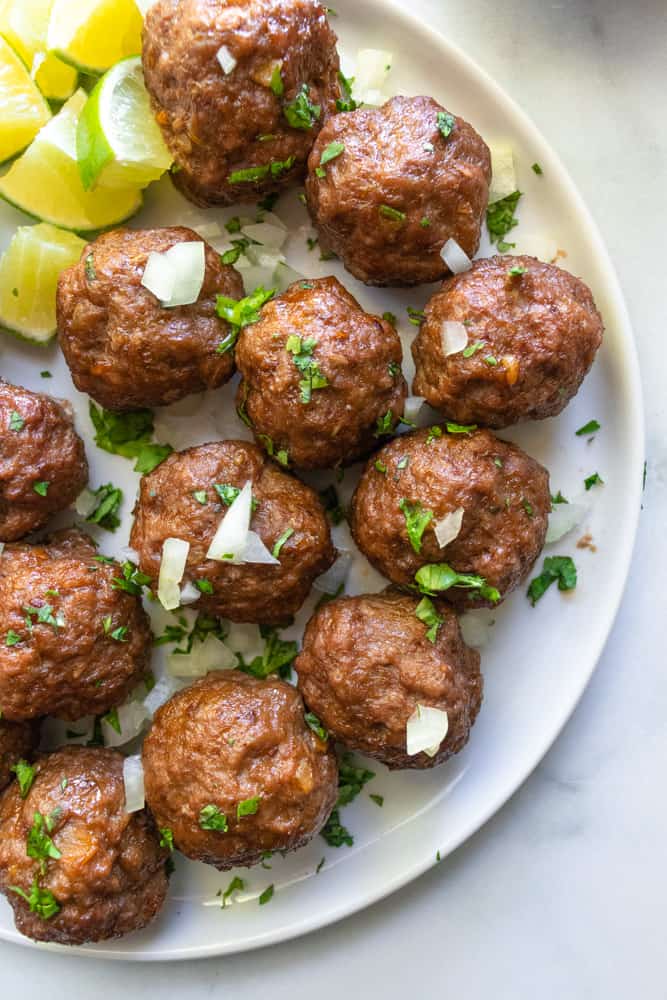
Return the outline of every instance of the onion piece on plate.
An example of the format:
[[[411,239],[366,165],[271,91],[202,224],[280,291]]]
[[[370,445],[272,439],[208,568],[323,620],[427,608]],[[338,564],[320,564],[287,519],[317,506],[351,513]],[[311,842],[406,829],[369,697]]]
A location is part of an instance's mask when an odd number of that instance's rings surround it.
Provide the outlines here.
[[[438,752],[441,744],[447,735],[448,727],[448,716],[446,712],[432,707],[417,704],[416,708],[407,721],[406,730],[406,753],[411,756],[423,752],[433,758]]]
[[[588,505],[580,502],[556,503],[548,516],[548,525],[544,544],[551,544],[558,541],[581,524],[589,511]]]
[[[232,669],[238,665],[235,655],[228,646],[213,635],[209,635],[202,643],[196,643],[190,653],[184,653],[172,652],[168,658],[168,669],[170,674],[175,677],[200,677],[213,670],[224,669]]]
[[[359,101],[370,104],[383,104],[386,98],[383,92],[393,60],[393,53],[387,50],[371,49],[360,49],[357,54],[356,69],[354,73],[354,96]]]
[[[352,554],[348,551],[341,551],[337,559],[329,569],[315,579],[313,586],[316,590],[328,594],[336,594],[345,582],[350,571],[352,560]]]
[[[269,222],[264,221],[243,227],[242,231],[242,235],[249,238],[262,246],[277,250],[280,250],[284,244],[288,236],[288,232],[285,228],[274,225]]]
[[[456,510],[448,513],[439,520],[435,522],[433,526],[436,539],[440,548],[444,548],[454,540],[459,534],[461,529],[464,512],[464,508],[457,508]]]
[[[416,421],[425,401],[425,397],[419,396],[408,396],[405,401],[404,408],[404,418],[412,423]]]
[[[180,606],[190,605],[195,603],[201,598],[201,592],[192,582],[188,581],[180,590]]]
[[[75,509],[77,514],[82,517],[86,518],[91,515],[98,505],[98,499],[94,493],[88,488],[84,488],[75,500]]]
[[[166,252],[150,252],[141,281],[142,285],[154,294],[164,308],[171,308],[195,303],[199,297],[205,276],[205,244],[201,241],[188,241],[175,244]]]
[[[189,542],[178,538],[166,538],[163,544],[158,581],[157,597],[165,610],[174,610],[180,606],[181,600],[180,584],[184,574],[190,547]]]
[[[502,199],[513,193],[517,190],[517,183],[514,162],[514,156],[512,148],[509,144],[501,142],[490,146],[492,173],[492,178],[489,190],[489,205]]]
[[[144,806],[145,799],[144,794],[144,774],[141,754],[125,757],[123,764],[123,777],[125,788],[125,812],[130,813],[141,810]]]
[[[449,238],[444,245],[441,251],[441,256],[445,264],[453,274],[460,274],[465,272],[470,269],[472,265],[472,261],[458,243],[453,238]]]
[[[129,701],[115,710],[118,724],[117,728],[108,721],[108,716],[103,716],[101,722],[104,745],[108,747],[116,747],[125,745],[139,735],[148,716],[144,703],[139,701]]]
[[[462,322],[456,321],[443,321],[441,328],[441,344],[443,353],[445,357],[459,353],[468,345],[468,334],[466,328]]]
[[[152,717],[159,707],[167,701],[180,689],[181,685],[171,677],[169,675],[158,678],[154,686],[143,701],[143,705],[150,717]]]
[[[229,48],[223,45],[217,50],[216,57],[225,75],[229,74],[233,71],[237,64],[237,61],[229,49]]]

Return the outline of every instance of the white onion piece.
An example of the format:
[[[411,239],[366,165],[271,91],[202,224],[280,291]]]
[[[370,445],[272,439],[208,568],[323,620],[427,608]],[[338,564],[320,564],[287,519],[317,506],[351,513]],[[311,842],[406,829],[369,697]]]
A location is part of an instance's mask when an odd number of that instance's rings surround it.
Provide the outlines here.
[[[143,701],[144,708],[149,716],[152,717],[159,707],[171,698],[174,693],[180,688],[180,685],[168,676],[163,676],[157,680],[153,688],[147,695]]]
[[[98,505],[98,499],[91,490],[84,488],[75,501],[75,510],[78,515],[86,518],[91,515]]]
[[[230,623],[226,640],[226,644],[234,651],[243,655],[245,659],[251,659],[261,654],[264,648],[264,643],[258,626],[252,624],[234,623]]]
[[[295,282],[305,280],[304,275],[285,263],[279,262],[275,270],[271,284],[272,287],[275,286],[279,294],[285,291],[289,286]]]
[[[141,755],[133,755],[125,758],[123,764],[123,777],[125,788],[125,812],[130,813],[141,810],[144,806],[145,799],[144,794],[144,773]]]
[[[266,212],[262,211],[261,218],[262,222],[268,223],[284,230],[288,233],[288,228],[281,218],[276,214],[272,212]],[[242,226],[245,230],[246,225]]]
[[[390,51],[374,49],[360,49],[357,54],[357,61],[354,76],[354,93],[356,98],[366,103],[382,103],[384,99],[381,93],[386,83],[393,59],[393,55]]]
[[[343,551],[328,570],[315,579],[313,586],[318,591],[329,594],[336,594],[341,586],[344,585],[350,570],[352,561],[352,553]]]
[[[278,264],[285,261],[285,257],[278,249],[267,246],[251,244],[245,249],[244,254],[249,264],[255,265],[275,270]],[[243,264],[243,261],[238,262]]]
[[[412,714],[407,721],[406,730],[406,753],[411,756],[423,752],[432,758],[436,755],[448,731],[448,716],[446,712],[438,709],[418,704]]]
[[[461,352],[468,345],[468,336],[466,328],[462,322],[454,321],[443,321],[441,328],[441,342],[443,353],[445,357]]]
[[[232,72],[237,65],[237,61],[228,48],[224,45],[219,48],[216,54],[216,57],[223,71],[226,75]]]
[[[212,670],[221,669],[233,669],[237,664],[236,658],[228,646],[213,635],[209,635],[202,643],[195,644],[191,652],[186,654],[172,653],[168,656],[168,669],[170,674],[175,677],[197,677],[202,676]]]
[[[202,237],[202,240],[210,240],[222,236],[223,231],[219,223],[215,221],[207,221],[195,227],[191,227]]]
[[[106,719],[102,717],[101,726],[105,747],[116,747],[125,745],[139,735],[148,716],[148,713],[143,702],[131,701],[116,708],[120,732],[110,725]]]
[[[188,582],[180,589],[180,604],[181,606],[193,604],[197,602],[201,596],[201,593],[193,583]]]
[[[4,550],[5,544],[4,542],[0,542],[0,555],[1,557]]]
[[[129,546],[125,546],[120,549],[118,553],[118,558],[123,561],[128,560],[138,564],[139,558],[137,551]]]
[[[203,284],[205,273],[205,244],[201,241],[189,241],[176,244],[167,251],[161,253],[150,252],[140,283],[154,294],[164,308],[171,308],[191,304],[197,301]]]
[[[210,544],[206,557],[210,559],[232,563],[240,563],[246,545],[251,516],[252,494],[252,482],[248,481],[226,511]]]
[[[500,143],[490,146],[492,173],[492,178],[489,190],[489,205],[506,197],[517,190],[517,183],[514,164],[514,157],[512,147],[505,143]]]
[[[481,648],[487,645],[491,637],[491,631],[495,623],[494,611],[490,609],[480,609],[467,612],[458,619],[462,635],[466,644],[475,648]]]
[[[420,411],[425,401],[425,397],[419,396],[410,396],[406,398],[404,406],[404,414],[405,419],[412,422],[416,421]]]
[[[551,544],[558,541],[574,529],[579,526],[589,511],[588,505],[582,503],[573,502],[556,504],[548,516],[548,525],[544,544]]]
[[[235,266],[242,277],[246,294],[251,294],[254,289],[260,286],[267,288],[272,288],[276,268],[278,261],[274,260],[267,266],[261,266],[249,263],[243,264],[241,258]]]
[[[241,562],[245,563],[275,565],[280,565],[280,560],[274,557],[257,533],[250,529],[247,534],[246,543],[243,550]]]
[[[468,271],[472,265],[472,261],[458,243],[453,238],[449,238],[444,245],[441,251],[441,256],[445,264],[453,274],[459,274]]]
[[[158,581],[157,597],[165,610],[174,610],[180,606],[180,583],[183,577],[190,547],[189,542],[178,538],[166,538],[163,545]]]
[[[558,243],[554,239],[539,233],[527,233],[517,238],[517,248],[514,253],[521,253],[526,255],[533,256],[545,262],[550,263],[557,260],[559,251]],[[559,265],[563,267],[563,262],[558,260]]]
[[[91,715],[72,721],[59,720],[52,717],[46,717],[40,726],[40,748],[45,751],[52,751],[65,744],[82,745],[93,739],[95,718]]]
[[[444,548],[458,536],[461,529],[464,512],[464,508],[459,508],[454,511],[447,513],[444,517],[434,523],[433,527],[436,539],[440,548]]]
[[[262,246],[279,250],[284,244],[287,238],[288,234],[286,229],[273,225],[269,222],[263,221],[263,222],[246,226],[242,229],[242,235],[246,236]]]

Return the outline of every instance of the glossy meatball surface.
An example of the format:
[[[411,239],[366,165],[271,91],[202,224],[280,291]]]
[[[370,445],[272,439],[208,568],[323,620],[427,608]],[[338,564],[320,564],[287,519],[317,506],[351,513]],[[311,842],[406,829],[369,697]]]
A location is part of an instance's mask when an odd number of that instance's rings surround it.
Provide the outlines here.
[[[167,851],[159,846],[159,835],[146,810],[126,813],[122,755],[113,749],[68,747],[37,758],[34,779],[24,799],[16,781],[0,796],[0,886],[12,907],[18,931],[35,940],[75,945],[119,937],[147,926],[161,909],[167,893],[165,866]],[[35,856],[27,856],[27,846]]]
[[[432,602],[441,621],[433,642],[427,636],[429,629],[416,615],[420,599],[392,590],[379,594],[340,598],[324,605],[312,617],[306,629],[302,650],[297,659],[298,685],[307,706],[316,714],[333,738],[353,749],[378,759],[391,768],[429,768],[441,763],[462,749],[468,738],[482,701],[482,678],[479,668],[479,654],[464,644],[455,613],[442,602]],[[419,705],[436,708],[448,714],[448,733],[433,757],[423,752],[408,756],[406,748],[406,723]]]
[[[187,856],[223,869],[260,862],[265,851],[290,851],[304,845],[323,827],[337,799],[337,765],[333,750],[306,725],[302,699],[294,687],[272,676],[262,681],[235,670],[214,672],[177,694],[157,712],[143,748],[146,799],[159,827],[171,829],[176,847]]]
[[[244,295],[242,279],[232,267],[223,265],[219,254],[205,243],[205,277],[196,303],[164,308],[156,296],[141,284],[150,253],[163,253],[182,242],[203,242],[195,231],[182,227],[146,230],[115,230],[102,235],[84,249],[80,262],[62,273],[58,282],[57,307],[59,342],[76,386],[107,409],[121,410],[158,406],[174,402],[187,395],[220,386],[228,380],[234,371],[233,353],[217,351],[231,328],[216,313],[217,294],[239,299]]]
[[[312,143],[327,116],[335,112],[335,100],[340,96],[336,37],[327,20],[325,7],[309,0],[223,0],[158,0],[146,14],[143,39],[143,73],[156,117],[176,164],[173,180],[190,199],[201,205],[255,200],[262,193],[274,191],[303,174]],[[230,67],[223,70],[220,58]]]
[[[563,269],[527,256],[499,256],[475,261],[469,271],[448,279],[425,307],[425,319],[412,346],[416,369],[413,390],[455,422],[480,424],[500,428],[524,419],[539,419],[557,415],[575,395],[590,368],[602,340],[603,325],[589,288],[579,279]],[[466,352],[444,355],[442,339],[443,322],[465,323],[468,341]]]
[[[322,130],[310,156],[306,192],[308,207],[319,234],[320,246],[336,253],[354,276],[367,283],[381,285],[411,285],[436,281],[449,273],[440,254],[445,242],[452,237],[470,257],[477,252],[491,174],[489,149],[471,125],[448,112],[430,97],[394,97],[380,108],[363,109],[333,116]],[[341,146],[343,150],[323,166],[321,160]]]
[[[316,576],[326,571],[335,557],[325,512],[316,493],[268,459],[259,447],[240,441],[220,441],[173,454],[155,470],[142,478],[130,543],[137,552],[141,569],[157,585],[164,541],[169,537],[186,540],[190,546],[182,584],[209,581],[195,607],[237,622],[280,624],[287,622],[304,601]],[[250,525],[271,552],[285,532],[292,531],[279,548],[279,565],[253,563],[231,564],[207,558],[207,551],[235,493],[251,482],[255,508]]]
[[[393,439],[368,462],[354,495],[351,510],[351,531],[360,549],[381,573],[396,584],[413,585],[416,572],[425,565],[445,563],[458,573],[476,575],[499,592],[501,600],[525,579],[543,546],[551,504],[547,470],[518,447],[482,430],[462,435],[438,428],[421,430]],[[479,590],[455,585],[441,594],[450,602],[466,609],[495,603]],[[459,534],[441,549],[434,530],[437,523],[459,511],[463,511]]]
[[[87,535],[74,530],[57,533],[48,543],[33,546],[19,543],[7,545],[0,557],[0,708],[5,719],[26,720],[49,714],[64,719],[75,720],[89,714],[99,715],[122,702],[147,671],[151,647],[149,621],[139,598],[114,587],[113,580],[123,577],[119,564],[97,561],[95,545]]]
[[[274,453],[284,449],[291,464],[305,468],[323,468],[349,464],[369,453],[377,443],[377,423],[389,416],[392,427],[401,415],[407,390],[401,370],[402,352],[400,339],[389,322],[365,312],[336,278],[330,277],[293,283],[284,294],[264,305],[259,322],[243,329],[236,347],[237,363],[242,375],[237,398],[250,420],[259,443],[270,441]]]
[[[12,722],[0,718],[0,790],[7,786],[14,777],[12,769],[20,759],[29,758],[37,745],[39,737],[38,725],[30,722]]]
[[[0,380],[0,542],[13,541],[45,525],[51,515],[68,507],[85,486],[88,478],[88,467],[83,442],[77,433],[68,405],[50,397]]]

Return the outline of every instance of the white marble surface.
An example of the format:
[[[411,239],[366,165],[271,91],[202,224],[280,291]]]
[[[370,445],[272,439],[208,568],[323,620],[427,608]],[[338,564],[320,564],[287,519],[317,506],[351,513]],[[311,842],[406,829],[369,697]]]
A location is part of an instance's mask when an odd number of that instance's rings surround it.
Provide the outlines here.
[[[667,994],[664,957],[667,902],[665,763],[667,759],[667,673],[664,662],[667,634],[664,600],[667,553],[664,524],[667,496],[665,297],[664,243],[666,238],[667,121],[664,112],[667,24],[666,0],[565,0],[555,3],[525,0],[412,0],[411,6],[472,55],[522,104],[563,158],[592,209],[616,262],[635,326],[646,394],[648,478],[638,540],[626,598],[593,682],[558,743],[513,800],[461,850],[401,893],[335,926],[295,942],[239,957],[173,966],[137,966],[82,961],[0,945],[0,982],[3,996],[69,998],[74,995],[207,996],[294,998],[382,997],[389,1000],[411,994],[427,998],[578,1000],[662,1000]]]

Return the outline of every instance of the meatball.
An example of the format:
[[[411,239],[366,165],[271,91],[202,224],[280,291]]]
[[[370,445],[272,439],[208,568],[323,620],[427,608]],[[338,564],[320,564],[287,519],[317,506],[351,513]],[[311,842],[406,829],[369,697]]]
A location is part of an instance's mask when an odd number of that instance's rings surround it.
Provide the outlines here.
[[[75,430],[69,405],[0,379],[0,542],[13,541],[43,526],[51,515],[68,507],[85,486],[88,478],[88,468],[83,442]]]
[[[176,452],[142,480],[129,544],[137,551],[141,570],[149,576],[155,589],[159,574],[163,544],[168,537],[186,540],[190,545],[183,582],[197,585],[202,594],[196,607],[236,622],[251,622],[269,625],[287,623],[305,600],[316,577],[328,569],[335,557],[326,515],[316,492],[279,468],[257,446],[241,441],[220,441]],[[276,551],[280,564],[227,562],[207,558],[208,549],[227,509],[247,482],[251,482],[254,503],[251,527],[270,551]]]
[[[539,419],[557,415],[575,395],[592,364],[602,339],[603,325],[589,288],[579,279],[560,268],[526,256],[515,257],[500,256],[475,261],[470,270],[447,280],[426,306],[425,319],[412,347],[417,372],[412,389],[454,421],[501,428],[526,419]],[[445,356],[443,349],[443,322],[465,323],[469,349]]]
[[[265,852],[293,850],[306,844],[324,825],[337,799],[337,763],[332,749],[305,723],[303,701],[294,687],[272,676],[262,681],[235,670],[214,672],[177,694],[158,710],[143,747],[146,799],[159,827],[171,830],[175,846],[187,856],[224,870],[239,865],[250,866],[261,861]]]
[[[407,390],[401,370],[402,348],[396,330],[385,320],[367,313],[334,277],[321,279],[297,282],[263,308],[260,321],[242,331],[236,349],[237,363],[243,377],[237,398],[250,420],[258,442],[268,444],[273,453],[285,451],[289,461],[303,468],[323,468],[349,464],[368,454],[377,443],[378,423],[394,425],[402,413]]]
[[[48,714],[71,721],[89,714],[98,715],[121,703],[147,672],[152,638],[148,620],[139,598],[118,588],[114,580],[124,577],[119,565],[110,560],[98,561],[93,541],[80,531],[71,530],[55,534],[49,543],[33,546],[17,543],[6,546],[0,560],[0,707],[3,719],[26,720]]]
[[[435,426],[392,439],[367,465],[354,494],[351,509],[351,530],[357,544],[373,565],[393,583],[414,586],[416,572],[421,571],[417,581],[426,593],[442,591],[445,599],[463,608],[491,606],[504,598],[526,578],[543,546],[551,507],[548,472],[516,445],[500,440],[487,430],[454,434]],[[453,570],[421,570],[440,564]],[[469,578],[457,582],[456,573]],[[444,546],[438,543],[436,528]]]
[[[37,744],[39,736],[38,726],[34,723],[28,722],[11,722],[0,718],[0,791],[13,779],[13,768],[20,759],[30,757]]]
[[[234,371],[233,353],[218,350],[230,331],[230,326],[215,313],[218,293],[238,300],[244,296],[242,279],[233,267],[223,265],[219,254],[205,243],[205,274],[198,300],[193,304],[166,308],[141,282],[150,253],[162,253],[183,242],[203,242],[195,232],[182,226],[140,231],[121,229],[101,235],[84,249],[80,262],[59,275],[57,297],[58,339],[76,386],[110,411],[165,405],[192,394],[223,385]]]
[[[336,38],[327,21],[325,7],[309,0],[221,0],[159,0],[147,11],[143,39],[143,70],[152,106],[176,165],[173,181],[194,202],[201,205],[255,200],[259,194],[278,190],[303,174],[313,142],[326,117],[334,112],[340,94]]]
[[[159,834],[146,810],[126,813],[122,755],[113,749],[66,747],[37,759],[34,778],[26,797],[22,799],[18,783],[13,783],[0,798],[0,885],[13,909],[17,930],[34,940],[73,945],[119,937],[147,926],[155,917],[164,903],[168,885],[165,866],[168,851],[160,846]]]
[[[482,701],[482,678],[479,668],[480,654],[464,645],[456,614],[442,602],[431,602],[439,623],[435,632],[417,616],[423,606],[417,598],[392,590],[385,593],[337,599],[321,607],[309,621],[296,665],[299,689],[308,708],[316,714],[331,736],[348,747],[380,760],[391,768],[429,768],[442,763],[465,746]],[[448,732],[434,757],[424,752],[408,756],[406,749],[406,723],[420,705],[447,712]]]
[[[307,203],[318,232],[321,246],[336,253],[354,276],[370,285],[411,285],[436,281],[449,273],[440,252],[451,237],[472,257],[479,247],[481,223],[486,209],[491,171],[489,150],[477,132],[465,120],[451,115],[429,97],[394,97],[382,106],[334,116],[323,128],[310,155],[306,191]]]

